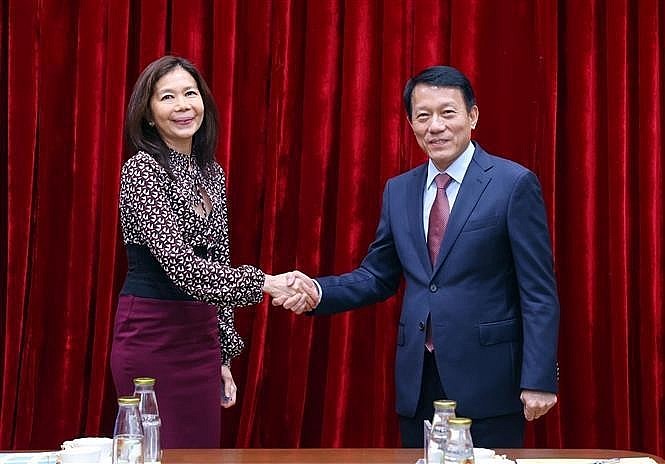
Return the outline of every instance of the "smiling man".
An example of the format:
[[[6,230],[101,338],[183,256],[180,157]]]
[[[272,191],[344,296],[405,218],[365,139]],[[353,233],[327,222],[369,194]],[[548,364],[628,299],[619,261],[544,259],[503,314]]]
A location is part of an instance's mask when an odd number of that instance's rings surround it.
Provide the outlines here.
[[[539,182],[532,172],[516,163],[488,153],[470,137],[480,115],[469,80],[453,67],[439,66],[426,69],[406,83],[403,96],[407,117],[418,143],[429,158],[428,162],[388,181],[384,190],[382,211],[374,242],[359,267],[346,275],[317,278],[321,298],[312,315],[331,314],[381,301],[396,293],[402,275],[406,284],[397,335],[396,358],[396,405],[404,447],[420,447],[423,443],[423,419],[432,419],[434,399],[457,400],[457,415],[473,418],[472,435],[475,446],[494,448],[522,447],[525,421],[543,416],[556,402],[557,376],[556,358],[559,320],[559,308],[547,220]],[[275,302],[299,313],[309,309],[298,297],[278,298]],[[291,286],[306,289],[313,283],[306,275],[295,271]]]

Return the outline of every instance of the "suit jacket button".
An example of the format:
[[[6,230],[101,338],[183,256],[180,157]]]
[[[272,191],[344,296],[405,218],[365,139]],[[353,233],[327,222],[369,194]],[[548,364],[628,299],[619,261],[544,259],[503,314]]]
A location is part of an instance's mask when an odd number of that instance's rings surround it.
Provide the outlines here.
[[[425,323],[423,321],[419,321],[418,326],[418,327],[420,331],[424,331],[425,327]]]
[[[431,284],[429,288],[432,293],[436,292],[438,289],[436,285],[437,284]]]

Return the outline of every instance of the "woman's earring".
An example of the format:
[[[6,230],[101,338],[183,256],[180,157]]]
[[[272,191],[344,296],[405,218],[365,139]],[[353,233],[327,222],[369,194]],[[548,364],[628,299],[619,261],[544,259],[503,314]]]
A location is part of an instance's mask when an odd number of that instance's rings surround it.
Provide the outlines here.
[[[151,127],[154,127],[155,125],[154,121],[148,121],[148,125]]]

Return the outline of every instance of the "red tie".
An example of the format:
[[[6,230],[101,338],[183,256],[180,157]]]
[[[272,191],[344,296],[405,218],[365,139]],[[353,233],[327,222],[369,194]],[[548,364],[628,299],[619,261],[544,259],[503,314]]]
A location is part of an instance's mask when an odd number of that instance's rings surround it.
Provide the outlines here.
[[[434,178],[437,188],[436,196],[430,212],[427,240],[430,258],[434,267],[440,248],[448,222],[450,211],[449,204],[445,189],[452,180],[449,175],[445,174],[439,174]]]
[[[449,204],[445,189],[452,179],[445,173],[436,175],[434,180],[437,187],[436,197],[430,211],[427,242],[432,266],[435,266],[448,221],[450,212]],[[431,316],[428,315],[426,330],[426,339],[425,346],[431,352],[434,350],[431,331]]]

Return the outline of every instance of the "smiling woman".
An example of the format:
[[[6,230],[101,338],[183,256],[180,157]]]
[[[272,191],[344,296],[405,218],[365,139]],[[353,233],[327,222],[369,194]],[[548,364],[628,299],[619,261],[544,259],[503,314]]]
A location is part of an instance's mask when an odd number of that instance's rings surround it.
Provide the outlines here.
[[[136,153],[123,165],[120,192],[120,212],[124,244],[127,250],[129,269],[118,301],[111,354],[111,370],[118,395],[127,395],[133,392],[133,377],[156,377],[162,423],[162,447],[167,448],[214,448],[220,445],[221,408],[235,405],[237,389],[230,370],[230,360],[242,350],[244,344],[234,328],[233,308],[261,302],[263,290],[276,291],[275,282],[286,282],[286,278],[271,276],[252,266],[231,267],[224,172],[214,159],[218,127],[216,107],[208,87],[196,68],[188,60],[167,55],[150,64],[140,76],[131,95],[126,120],[126,131],[129,144]]]
[[[265,274],[252,266],[230,267],[224,172],[214,160],[218,124],[216,108],[208,87],[194,66],[182,58],[166,56],[150,64],[139,77],[130,99],[126,121],[128,143],[137,153],[126,162],[122,171],[120,199],[121,226],[128,257],[129,270],[118,300],[111,357],[112,374],[118,395],[131,394],[134,377],[149,376],[158,379],[160,409],[163,421],[162,444],[165,448],[218,447],[220,437],[220,406],[229,407],[236,402],[236,388],[230,369],[230,360],[241,351],[243,344],[234,327],[233,307],[249,305],[261,301]],[[185,422],[189,427],[178,429]]]
[[[192,138],[202,124],[204,112],[204,105],[197,84],[192,75],[181,67],[177,67],[159,79],[155,86],[155,90],[150,100],[151,120],[149,124],[155,128],[168,147],[185,154],[191,154]]]

